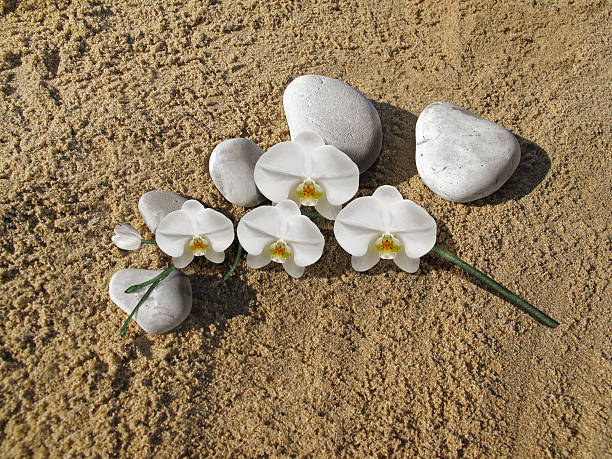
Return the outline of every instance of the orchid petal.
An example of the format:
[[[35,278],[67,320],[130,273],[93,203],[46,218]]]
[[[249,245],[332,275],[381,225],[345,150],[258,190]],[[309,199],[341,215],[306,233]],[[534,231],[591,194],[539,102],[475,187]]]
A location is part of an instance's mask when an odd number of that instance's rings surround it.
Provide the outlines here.
[[[271,256],[269,250],[262,250],[260,254],[256,255],[249,253],[246,260],[247,266],[251,268],[256,269],[263,267],[267,265],[271,262]]]
[[[266,246],[280,238],[280,231],[279,212],[275,207],[269,206],[263,206],[254,209],[247,213],[240,221],[237,228],[237,233],[240,243],[249,254],[259,255]]]
[[[298,204],[294,201],[289,199],[284,199],[286,200],[281,201],[274,205],[274,209],[278,211],[281,218],[288,219],[292,217],[301,215],[300,209]]]
[[[199,201],[195,200],[189,200],[185,202],[184,202],[180,210],[186,211],[190,215],[194,215],[199,212],[205,209],[205,208]]]
[[[316,205],[314,206],[317,211],[324,217],[329,220],[334,220],[342,208],[341,205],[331,205],[324,194],[318,201]]]
[[[391,204],[389,208],[389,213],[391,221],[389,231],[402,241],[407,256],[411,258],[417,258],[426,254],[433,248],[436,240],[436,222],[426,210],[409,200],[402,200]]]
[[[359,185],[359,170],[357,165],[344,153],[331,145],[327,145],[311,152],[312,158],[312,178],[316,180],[323,188],[329,202],[333,205],[339,205],[351,199],[357,192]]]
[[[292,142],[283,142],[273,146],[259,158],[254,169],[254,179],[257,187],[261,192],[265,196],[272,201],[280,201],[287,198],[294,187],[307,176],[306,173],[308,168],[306,155],[299,146]]]
[[[132,236],[122,235],[115,235],[110,238],[114,244],[121,249],[126,250],[136,250],[140,248],[141,244],[141,238],[136,238]]]
[[[233,223],[223,214],[213,209],[208,208],[198,211],[194,216],[196,230],[193,234],[205,235],[209,240],[214,251],[220,252],[228,248],[234,239],[234,234]]]
[[[286,222],[286,226],[285,233],[282,235],[284,240],[289,244],[293,252],[293,259],[296,265],[303,267],[314,263],[321,257],[324,245],[324,238],[317,226],[306,216],[299,215],[291,218]]]
[[[136,236],[140,238],[141,236],[138,230],[131,225],[126,223],[121,223],[114,228],[114,231],[116,235],[129,235]]]
[[[184,268],[189,265],[194,258],[194,254],[189,248],[188,243],[184,245],[183,254],[178,257],[173,257],[173,263],[176,268],[180,269]]]
[[[297,193],[297,186],[292,186],[291,189],[287,198],[288,199],[294,202],[299,207],[297,208],[301,207],[301,202],[299,197]],[[278,203],[273,203],[274,206]]]
[[[222,263],[225,259],[225,252],[223,251],[216,251],[211,248],[213,247],[209,247],[206,251],[204,255],[208,260],[212,262],[217,264]]]
[[[401,269],[409,273],[413,273],[417,271],[419,267],[420,259],[418,258],[412,258],[406,255],[405,250],[400,250],[396,255],[394,259],[395,264]]]
[[[139,232],[132,226],[125,223],[117,225],[114,229],[115,235],[112,236],[111,239],[114,244],[121,249],[126,250],[136,250],[140,248],[141,244],[141,236]]]
[[[303,275],[305,268],[301,266],[296,265],[293,259],[293,257],[292,257],[288,259],[282,264],[285,270],[291,277],[295,278],[299,278]]]
[[[156,230],[156,243],[163,252],[173,257],[180,257],[183,253],[186,242],[195,234],[194,230],[195,225],[188,213],[182,210],[177,210],[166,215],[160,222]]]
[[[376,189],[372,196],[378,200],[384,205],[388,205],[394,202],[403,200],[401,193],[394,187],[390,185],[382,185]]]
[[[334,226],[334,234],[340,246],[346,251],[352,255],[360,257],[365,255],[373,238],[377,236],[384,231],[383,222],[385,215],[384,209],[380,204],[378,200],[370,196],[355,199],[342,209],[336,218]]]
[[[301,131],[291,140],[298,144],[302,149],[307,151],[312,150],[325,146],[325,143],[323,139],[320,135],[313,131]]]
[[[374,244],[370,243],[366,252],[363,256],[351,256],[351,265],[356,271],[363,272],[368,270],[377,264],[380,259],[380,255]]]

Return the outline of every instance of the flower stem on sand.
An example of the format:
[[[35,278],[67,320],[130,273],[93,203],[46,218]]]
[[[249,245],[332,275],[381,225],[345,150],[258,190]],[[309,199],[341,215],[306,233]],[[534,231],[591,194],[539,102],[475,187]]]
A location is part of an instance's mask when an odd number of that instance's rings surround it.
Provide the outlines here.
[[[141,243],[146,244],[155,244],[155,245],[157,244],[155,240],[141,239]]]
[[[126,319],[120,331],[120,336],[124,337],[127,332],[129,323],[141,306],[143,304],[160,282],[170,275],[176,268],[172,265],[171,265],[155,277],[143,283],[132,286],[125,290],[126,293],[131,293],[150,284],[149,288],[141,298],[133,310]]]
[[[242,245],[239,242],[237,251],[236,258],[232,266],[228,272],[227,272],[223,278],[223,281],[226,281],[233,273],[237,267],[239,261],[241,257],[243,249]]]
[[[551,328],[556,328],[559,324],[558,322],[497,282],[493,279],[436,244],[430,251],[461,268],[474,277],[479,280],[495,292],[534,318],[541,323]],[[323,217],[317,212],[302,212],[302,214],[310,218],[318,218]]]
[[[160,281],[166,278],[170,273],[176,269],[172,264],[158,275],[151,279],[144,282],[140,284],[133,285],[129,287],[125,290],[125,293],[132,293],[150,284],[155,283]]]
[[[541,323],[552,328],[558,327],[559,323],[541,311],[500,284],[488,276],[451,253],[436,244],[431,251],[432,252],[461,268],[513,304],[530,315]]]

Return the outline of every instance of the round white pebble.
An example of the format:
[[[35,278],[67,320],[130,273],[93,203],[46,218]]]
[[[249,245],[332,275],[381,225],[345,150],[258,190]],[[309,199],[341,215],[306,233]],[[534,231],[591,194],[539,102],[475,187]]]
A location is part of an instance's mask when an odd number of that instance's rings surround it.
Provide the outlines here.
[[[327,144],[334,146],[348,155],[358,165],[361,174],[373,165],[380,152],[382,145],[382,130],[379,115],[372,103],[356,89],[341,81],[329,77],[316,75],[303,75],[290,82],[284,93],[283,104],[292,139],[303,130],[313,131],[319,134]]]
[[[148,228],[154,233],[160,221],[169,213],[180,209],[188,199],[178,194],[170,191],[153,190],[144,194],[139,200],[138,205],[139,212]]]
[[[215,185],[224,197],[234,205],[246,207],[253,207],[263,202],[265,198],[257,189],[254,179],[254,170],[255,164],[264,151],[256,144],[248,139],[240,138],[233,138],[221,142],[213,151],[209,160],[209,169],[211,177]]]
[[[160,282],[136,313],[133,318],[145,332],[153,334],[160,334],[165,333],[175,328],[183,322],[190,312],[192,307],[192,289],[188,277],[180,271],[173,271],[167,278]],[[126,288],[141,283],[154,277],[162,272],[161,270],[131,269],[125,269],[114,274],[109,285],[109,293],[111,300],[129,315],[147,290],[148,286],[133,293],[125,293]]]
[[[428,106],[420,115],[416,124],[416,164],[418,172],[423,181],[433,192],[450,201],[464,203],[488,196],[500,188],[515,171],[520,161],[520,145],[514,136],[502,126],[479,117],[457,105],[444,102],[437,102]]]

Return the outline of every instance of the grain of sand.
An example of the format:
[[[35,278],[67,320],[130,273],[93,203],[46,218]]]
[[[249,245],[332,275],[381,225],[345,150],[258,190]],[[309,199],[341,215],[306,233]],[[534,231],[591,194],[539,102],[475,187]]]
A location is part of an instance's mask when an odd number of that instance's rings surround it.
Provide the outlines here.
[[[80,1],[4,0],[0,1],[0,322],[0,453],[3,457],[96,455],[129,457],[220,456],[608,457],[612,456],[610,287],[612,8],[608,1],[278,1]],[[248,137],[266,149],[289,138],[282,106],[282,91],[293,78],[308,73],[328,75],[353,85],[374,101],[383,122],[384,146],[376,165],[361,177],[360,196],[387,182],[427,209],[439,223],[439,241],[561,321],[554,331],[539,324],[441,260],[426,255],[418,275],[401,274],[391,263],[381,263],[365,275],[352,272],[348,255],[334,242],[331,223],[320,224],[327,241],[324,257],[299,280],[292,280],[278,266],[255,271],[242,266],[226,284],[220,280],[236,253],[233,245],[222,267],[199,261],[187,269],[194,287],[193,313],[175,332],[153,337],[132,324],[127,338],[118,336],[125,315],[110,300],[106,291],[111,275],[121,268],[164,268],[169,260],[151,245],[130,253],[119,251],[109,240],[116,222],[129,222],[150,236],[137,211],[138,197],[152,189],[168,189],[199,200],[237,220],[246,211],[223,200],[207,173],[208,157],[216,144],[231,137]],[[523,159],[516,173],[498,193],[469,205],[448,203],[427,190],[413,165],[415,117],[432,101],[451,101],[510,129],[520,140]]]

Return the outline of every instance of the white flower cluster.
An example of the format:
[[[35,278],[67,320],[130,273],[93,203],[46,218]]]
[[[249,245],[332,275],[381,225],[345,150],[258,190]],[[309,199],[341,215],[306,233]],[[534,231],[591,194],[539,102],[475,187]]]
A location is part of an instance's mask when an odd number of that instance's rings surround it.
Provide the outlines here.
[[[255,182],[260,191],[275,204],[256,208],[247,213],[238,224],[237,233],[240,244],[248,252],[247,265],[252,268],[260,268],[272,262],[280,263],[288,274],[295,278],[301,277],[306,267],[318,261],[323,253],[324,237],[312,220],[301,213],[300,206],[313,206],[321,216],[334,221],[334,234],[341,247],[352,255],[352,267],[358,271],[367,271],[381,259],[392,259],[399,268],[407,272],[415,272],[419,265],[419,258],[431,250],[436,241],[436,222],[426,211],[412,201],[404,200],[397,189],[388,185],[381,186],[370,196],[357,198],[342,208],[356,193],[359,185],[359,170],[353,161],[344,153],[333,146],[325,144],[322,138],[314,132],[301,132],[293,141],[278,143],[259,158],[254,170]],[[175,268],[186,268],[195,257],[202,256],[215,263],[222,263],[225,258],[224,252],[234,240],[234,225],[226,216],[193,200],[188,200],[177,210],[166,215],[156,228],[156,243],[163,252],[171,256]],[[113,241],[121,249],[134,250],[140,247],[141,237],[137,230],[128,224],[116,226]]]
[[[456,265],[543,324],[553,328],[560,324],[486,275],[436,244],[437,225],[429,213],[412,201],[404,199],[397,189],[389,185],[382,185],[371,195],[353,199],[359,188],[359,168],[349,156],[333,145],[327,145],[322,137],[315,132],[303,131],[294,136],[292,140],[274,145],[266,152],[247,139],[232,139],[222,143],[212,152],[209,167],[213,181],[228,200],[239,205],[261,202],[264,195],[272,204],[260,206],[246,213],[236,226],[227,216],[194,200],[186,200],[179,210],[176,205],[183,200],[170,199],[175,205],[155,215],[155,241],[143,239],[136,229],[126,224],[117,225],[112,241],[121,249],[136,250],[144,243],[157,244],[162,251],[172,257],[173,264],[150,280],[128,287],[124,292],[132,293],[149,286],[128,317],[121,331],[122,337],[131,319],[156,286],[175,270],[187,267],[196,257],[202,256],[215,264],[225,261],[225,250],[233,243],[235,226],[239,243],[236,260],[224,280],[236,269],[243,248],[247,252],[246,265],[257,270],[273,262],[281,264],[290,277],[301,278],[306,268],[319,260],[323,253],[325,242],[323,235],[311,218],[320,217],[334,221],[333,232],[338,244],[351,255],[351,265],[358,272],[368,271],[381,260],[392,260],[399,269],[412,274],[418,270],[421,256],[431,252]],[[301,213],[301,206],[312,207],[317,211]]]

